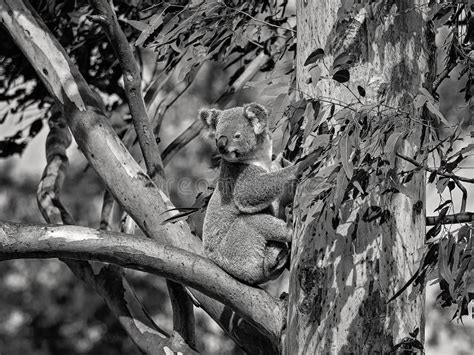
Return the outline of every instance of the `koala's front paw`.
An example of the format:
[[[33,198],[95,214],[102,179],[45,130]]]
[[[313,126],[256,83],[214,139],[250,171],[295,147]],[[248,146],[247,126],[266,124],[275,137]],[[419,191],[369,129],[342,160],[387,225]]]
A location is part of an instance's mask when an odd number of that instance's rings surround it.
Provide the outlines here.
[[[283,158],[284,160],[282,153],[280,153],[272,160],[271,167],[271,171],[277,171],[279,170],[283,167],[282,162]]]
[[[283,158],[283,153],[279,153],[279,154],[275,156],[273,153],[272,158],[272,162],[277,163],[279,164]]]

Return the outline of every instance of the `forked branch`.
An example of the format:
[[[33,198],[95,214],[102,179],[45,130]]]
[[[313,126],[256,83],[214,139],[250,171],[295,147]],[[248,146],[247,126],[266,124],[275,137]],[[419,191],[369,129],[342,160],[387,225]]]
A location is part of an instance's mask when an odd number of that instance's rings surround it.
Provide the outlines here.
[[[170,338],[168,334],[159,328],[145,310],[127,281],[121,268],[103,264],[93,269],[89,262],[69,259],[62,259],[76,276],[94,289],[105,301],[132,340],[143,354],[154,354],[157,349],[169,348],[176,351],[193,352],[184,342],[179,343]],[[47,165],[44,170],[37,192],[38,206],[44,218],[48,223],[63,224],[73,224],[73,218],[62,204],[60,196],[62,186],[68,165],[66,150],[71,142],[71,136],[61,112],[55,105],[49,123],[50,131],[46,140],[46,151]]]
[[[161,241],[167,245],[178,247],[196,254],[202,254],[202,246],[200,240],[190,232],[189,228],[183,221],[163,226],[161,222],[170,217],[162,212],[170,209],[171,203],[164,193],[157,189],[151,179],[145,174],[120,141],[103,112],[101,103],[92,92],[72,61],[32,8],[21,0],[0,0],[0,16],[4,25],[30,62],[53,97],[64,106],[69,127],[83,154],[115,198],[150,238]],[[261,353],[270,354],[278,352],[279,341],[284,325],[284,312],[280,303],[264,292],[254,294],[255,289],[234,280],[239,289],[240,302],[254,308],[251,313],[242,312],[239,308],[231,309],[200,292],[193,292],[201,305],[211,317],[221,324],[226,332],[243,348],[249,353]],[[203,288],[209,288],[209,279],[205,279]],[[245,314],[246,320],[240,317]]]
[[[88,17],[89,19],[100,24],[103,28],[117,56],[122,70],[126,96],[128,101],[133,123],[136,131],[140,146],[149,175],[153,178],[156,174],[163,175],[162,166],[158,152],[158,148],[148,116],[143,97],[141,87],[141,75],[132,50],[129,43],[118,22],[113,6],[112,0],[90,0],[91,5],[93,6],[97,14]]]
[[[122,70],[126,94],[132,119],[148,173],[159,189],[167,193],[166,186],[164,182],[164,171],[153,130],[145,105],[141,88],[142,81],[140,72],[131,48],[126,37],[119,24],[113,6],[113,0],[89,0],[98,14],[89,18],[101,24],[119,60]],[[174,329],[190,346],[195,347],[194,313],[192,303],[183,287],[168,281],[167,283],[171,298],[178,297],[180,302],[172,300],[173,309]]]

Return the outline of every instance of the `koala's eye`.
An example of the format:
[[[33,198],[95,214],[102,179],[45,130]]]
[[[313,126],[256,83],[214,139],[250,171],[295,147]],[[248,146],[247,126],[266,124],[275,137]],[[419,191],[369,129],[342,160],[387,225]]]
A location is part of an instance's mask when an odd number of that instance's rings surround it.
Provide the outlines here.
[[[238,132],[234,134],[234,138],[236,139],[240,139],[241,138],[241,134],[242,133]]]

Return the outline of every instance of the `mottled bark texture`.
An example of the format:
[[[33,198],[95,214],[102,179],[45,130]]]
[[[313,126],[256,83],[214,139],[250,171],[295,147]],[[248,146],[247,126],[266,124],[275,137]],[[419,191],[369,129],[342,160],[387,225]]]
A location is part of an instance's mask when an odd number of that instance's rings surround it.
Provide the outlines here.
[[[303,354],[352,353],[356,354],[389,353],[404,339],[413,338],[423,342],[423,326],[424,298],[422,294],[412,297],[406,292],[392,302],[386,303],[394,293],[402,287],[416,269],[425,234],[425,173],[419,170],[407,184],[397,180],[399,193],[382,193],[385,186],[378,176],[370,176],[368,195],[365,199],[350,200],[340,206],[339,223],[334,229],[335,212],[328,201],[317,214],[304,217],[308,212],[303,205],[296,205],[294,212],[295,230],[292,253],[287,334],[285,348],[288,354]],[[387,107],[400,108],[409,113],[395,124],[395,130],[407,134],[400,144],[398,152],[412,157],[423,143],[425,129],[419,112],[412,107],[413,98],[421,87],[429,87],[431,78],[428,74],[431,70],[434,47],[422,1],[398,1],[356,2],[348,12],[342,9],[347,2],[297,0],[298,39],[297,44],[297,89],[314,97],[323,97],[346,103],[355,102],[358,84],[367,91],[361,103],[369,105],[382,102]],[[329,78],[321,80],[316,86],[307,83],[309,66],[302,65],[309,54],[317,48],[323,48],[326,54],[321,68],[330,67],[337,56],[343,53],[353,55],[353,63],[349,65],[351,80],[343,85]],[[308,194],[318,197],[315,178],[310,178],[298,187],[296,201]],[[369,206],[379,206],[387,218],[363,218]],[[406,161],[393,158],[394,171],[412,170]],[[342,108],[336,104],[336,113]]]

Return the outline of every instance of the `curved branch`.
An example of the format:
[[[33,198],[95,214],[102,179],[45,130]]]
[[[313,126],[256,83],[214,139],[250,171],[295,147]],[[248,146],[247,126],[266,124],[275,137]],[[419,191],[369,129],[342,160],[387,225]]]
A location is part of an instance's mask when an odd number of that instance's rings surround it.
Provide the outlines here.
[[[176,83],[175,87],[171,90],[165,90],[163,89],[157,92],[148,106],[150,114],[154,128],[155,134],[159,135],[164,117],[169,108],[189,89],[203,64],[202,62],[201,64],[191,70],[182,81]]]
[[[38,75],[54,98],[64,106],[70,130],[84,155],[116,200],[137,223],[148,237],[199,254],[203,254],[201,241],[191,233],[189,227],[182,221],[173,224],[161,225],[169,216],[163,212],[174,207],[164,193],[158,190],[149,177],[144,173],[117,136],[102,110],[102,103],[92,91],[62,47],[36,15],[33,9],[20,0],[0,0],[0,17],[10,34],[32,64]],[[276,352],[284,325],[284,319],[278,302],[268,296],[263,296],[268,302],[255,314],[248,314],[246,320],[254,326],[253,331],[247,331],[245,322],[229,308],[223,307],[217,302],[196,291],[194,294],[207,313],[216,321],[233,318],[232,322],[223,321],[224,329],[235,341],[249,353],[264,353],[268,354]],[[240,300],[245,303],[261,304],[258,299],[260,295],[256,299],[248,298]],[[241,291],[251,291],[251,287],[239,283]],[[238,322],[241,327],[232,327],[233,322]],[[244,298],[249,294],[244,292]]]
[[[198,136],[204,126],[200,120],[195,120],[186,130],[177,137],[165,148],[161,154],[161,156],[164,166],[168,164],[177,152]]]
[[[19,258],[62,258],[86,260],[95,260],[112,263],[126,267],[155,274],[189,286],[223,302],[245,317],[261,320],[261,324],[272,321],[280,322],[283,315],[283,303],[274,299],[262,289],[258,288],[246,287],[209,260],[198,255],[173,247],[160,245],[146,237],[132,236],[116,232],[104,231],[79,226],[24,224],[5,222],[0,222],[0,259],[5,260]]]

